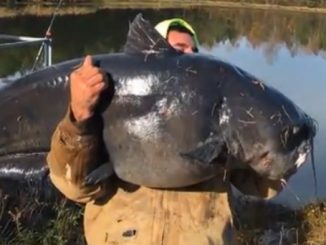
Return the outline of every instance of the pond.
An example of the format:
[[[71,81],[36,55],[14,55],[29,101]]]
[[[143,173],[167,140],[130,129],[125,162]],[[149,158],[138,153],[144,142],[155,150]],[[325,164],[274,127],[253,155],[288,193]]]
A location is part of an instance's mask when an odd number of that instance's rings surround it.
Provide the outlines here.
[[[326,137],[326,70],[326,15],[255,10],[212,8],[199,8],[201,9],[137,10],[102,10],[92,14],[82,15],[67,15],[57,16],[52,31],[53,39],[53,62],[58,62],[68,59],[82,56],[86,54],[107,53],[121,50],[124,44],[129,23],[139,11],[154,24],[165,18],[182,17],[191,22],[198,32],[201,44],[200,52],[212,54],[222,59],[237,65],[265,81],[285,94],[318,121],[319,129],[315,144],[315,158],[319,188],[317,197],[326,198],[326,153],[325,149]],[[277,197],[275,201],[299,207],[315,198],[310,159],[290,181],[288,188]],[[24,71],[30,69],[35,59],[38,47],[28,48],[22,48],[0,49],[0,78],[8,77],[17,75],[17,71]],[[0,33],[29,36],[41,36],[45,33],[51,17],[21,16],[13,18],[0,18]]]

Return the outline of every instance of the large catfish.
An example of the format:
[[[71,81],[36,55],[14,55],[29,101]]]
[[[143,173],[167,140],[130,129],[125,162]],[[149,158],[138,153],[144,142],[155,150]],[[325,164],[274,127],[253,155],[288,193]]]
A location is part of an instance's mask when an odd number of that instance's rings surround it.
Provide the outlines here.
[[[111,76],[108,93],[103,93],[101,106],[103,122],[103,138],[106,149],[110,156],[110,163],[99,163],[100,171],[95,170],[86,181],[93,183],[109,175],[110,167],[119,178],[132,183],[149,187],[168,188],[182,187],[198,183],[214,177],[220,168],[251,168],[259,175],[272,180],[284,180],[294,173],[306,159],[307,154],[311,151],[313,139],[316,132],[315,121],[281,93],[236,66],[206,55],[182,54],[173,49],[148,22],[138,15],[131,24],[124,52],[111,54],[97,55],[92,58]],[[45,157],[50,148],[50,138],[57,124],[67,111],[69,100],[69,74],[82,59],[76,59],[55,65],[24,77],[1,89],[0,94],[0,172],[2,177],[20,179],[41,177],[47,170]]]

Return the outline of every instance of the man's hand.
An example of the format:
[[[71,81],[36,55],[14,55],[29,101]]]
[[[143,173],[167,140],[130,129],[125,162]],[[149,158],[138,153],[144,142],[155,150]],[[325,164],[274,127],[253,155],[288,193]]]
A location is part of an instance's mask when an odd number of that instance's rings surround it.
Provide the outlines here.
[[[92,65],[92,57],[87,55],[81,67],[71,73],[70,77],[71,109],[76,121],[80,122],[89,118],[94,114],[94,109],[98,102],[102,91],[107,88],[108,83],[106,74],[100,69]]]

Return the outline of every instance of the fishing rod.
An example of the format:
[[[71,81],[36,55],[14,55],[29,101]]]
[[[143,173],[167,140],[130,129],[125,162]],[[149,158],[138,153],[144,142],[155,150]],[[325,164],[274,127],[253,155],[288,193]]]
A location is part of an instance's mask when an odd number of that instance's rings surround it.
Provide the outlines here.
[[[42,43],[39,49],[35,60],[32,69],[32,71],[34,71],[39,60],[43,50],[44,50],[45,44],[45,43],[50,41],[51,35],[51,31],[53,24],[58,12],[59,12],[60,7],[62,6],[63,0],[59,0],[55,10],[54,11],[49,25],[47,29],[44,37],[46,40],[42,42]]]

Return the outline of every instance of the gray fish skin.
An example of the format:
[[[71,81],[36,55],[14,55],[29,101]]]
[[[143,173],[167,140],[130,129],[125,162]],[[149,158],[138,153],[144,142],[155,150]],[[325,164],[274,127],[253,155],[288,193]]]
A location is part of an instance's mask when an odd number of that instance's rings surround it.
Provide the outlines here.
[[[138,16],[130,27],[125,53],[97,55],[93,57],[112,78],[112,82],[109,86],[110,90],[103,94],[98,110],[102,113],[103,127],[103,138],[106,150],[109,154],[113,170],[118,177],[133,184],[162,188],[172,188],[192,185],[214,177],[220,168],[252,168],[260,175],[270,179],[277,180],[290,177],[302,164],[310,150],[310,144],[316,132],[314,120],[306,114],[285,96],[239,68],[212,57],[201,55],[188,55],[178,53],[171,48],[148,23]],[[69,99],[68,75],[74,67],[80,63],[81,58],[59,64],[25,77],[0,90],[0,177],[4,166],[7,171],[11,164],[16,166],[14,158],[10,161],[11,156],[49,151],[50,137],[57,124],[66,112]],[[112,100],[108,97],[113,94]]]

